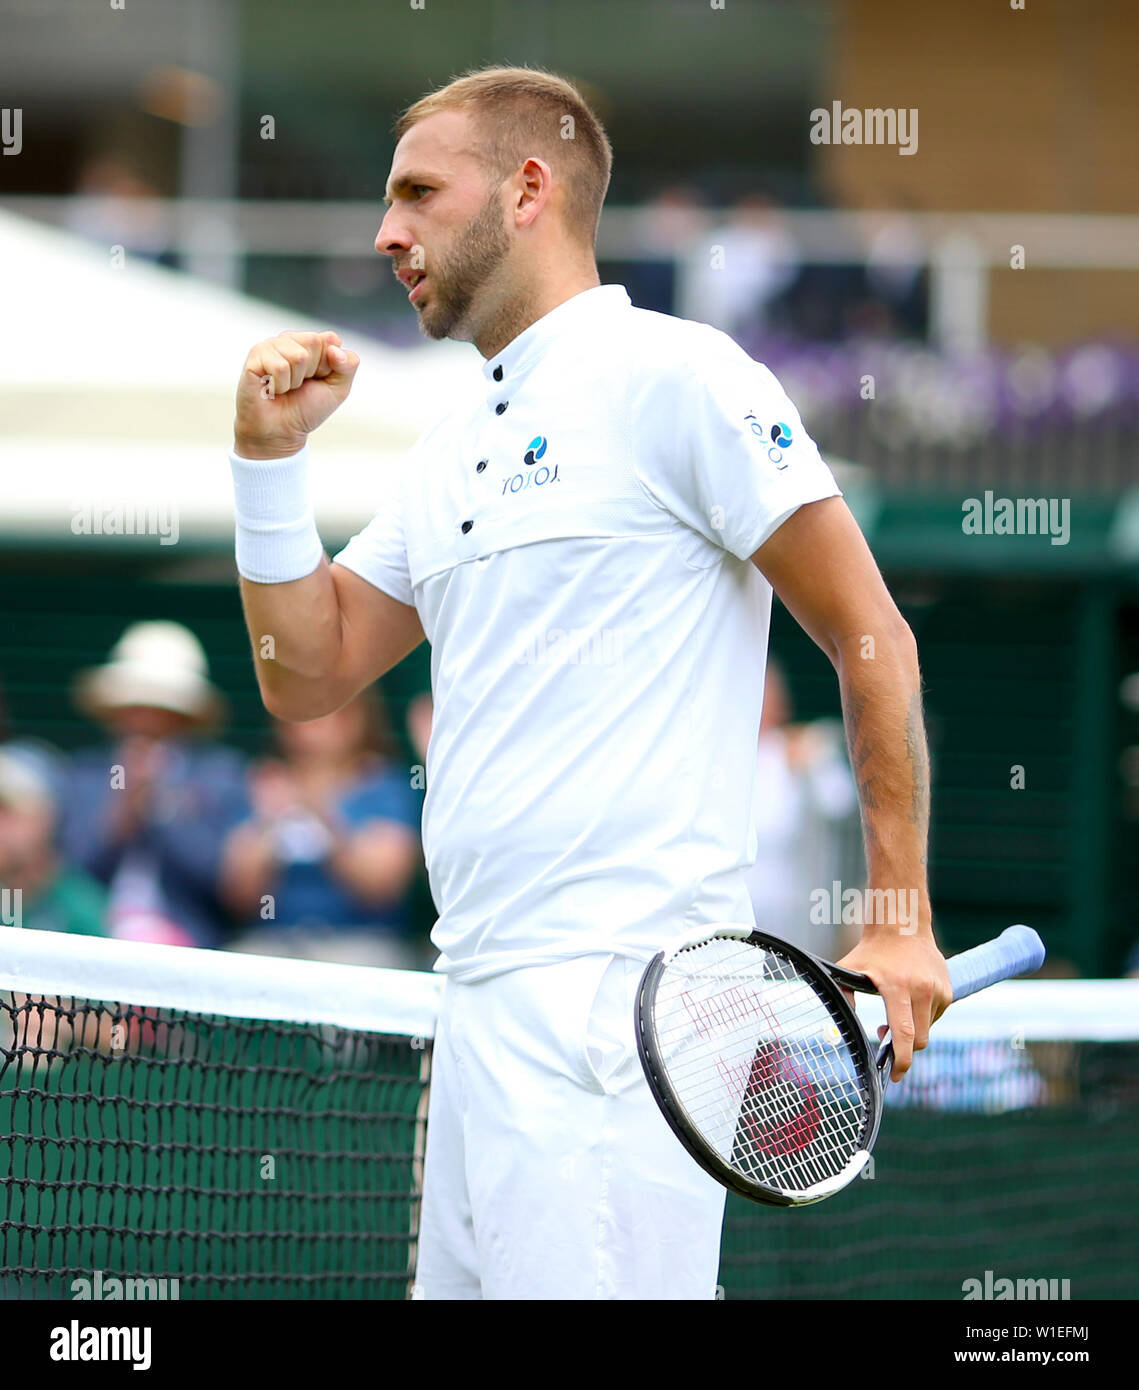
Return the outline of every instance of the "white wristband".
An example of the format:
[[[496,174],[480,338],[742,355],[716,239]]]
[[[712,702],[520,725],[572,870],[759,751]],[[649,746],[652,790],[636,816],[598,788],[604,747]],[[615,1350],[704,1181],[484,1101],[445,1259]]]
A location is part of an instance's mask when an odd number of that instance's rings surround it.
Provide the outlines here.
[[[308,487],[308,442],[297,453],[282,459],[251,460],[229,453],[235,491],[236,557],[238,573],[247,580],[264,584],[281,583],[303,578],[317,570],[324,553],[317,529]]]

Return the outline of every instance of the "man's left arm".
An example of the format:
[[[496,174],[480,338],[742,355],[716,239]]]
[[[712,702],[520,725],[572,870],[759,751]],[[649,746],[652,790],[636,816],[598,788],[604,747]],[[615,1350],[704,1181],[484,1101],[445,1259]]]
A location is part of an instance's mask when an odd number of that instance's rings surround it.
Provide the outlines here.
[[[947,968],[934,939],[928,890],[926,857],[929,817],[929,763],[922,716],[921,682],[916,645],[911,630],[893,602],[862,533],[842,498],[832,497],[804,505],[791,515],[751,557],[791,614],[831,660],[839,680],[848,742],[861,805],[868,873],[868,905],[917,903],[916,922],[905,912],[866,912],[861,940],[841,963],[870,977],[884,999],[895,1051],[894,1080],[909,1068],[914,1050],[926,1047],[931,1026],[952,999]],[[872,920],[891,915],[894,921]]]

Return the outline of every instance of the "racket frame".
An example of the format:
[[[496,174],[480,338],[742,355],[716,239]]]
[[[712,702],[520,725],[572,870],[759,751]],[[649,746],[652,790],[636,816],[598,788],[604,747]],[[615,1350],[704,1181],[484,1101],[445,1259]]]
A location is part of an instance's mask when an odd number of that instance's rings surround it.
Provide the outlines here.
[[[799,947],[746,925],[724,924],[709,933],[706,929],[689,937],[669,951],[658,952],[645,969],[637,992],[636,1039],[641,1065],[656,1102],[675,1136],[694,1160],[724,1186],[749,1200],[780,1207],[804,1206],[821,1201],[848,1186],[868,1162],[882,1118],[884,1085],[881,1053],[877,1055],[857,1015],[842,993],[842,987],[865,993],[878,993],[874,985],[866,976],[826,962]],[[838,1175],[810,1187],[792,1192],[754,1182],[735,1170],[697,1130],[659,1059],[661,1051],[652,1010],[657,985],[667,966],[685,951],[717,939],[734,939],[781,954],[795,965],[814,983],[832,1010],[837,1024],[845,1027],[861,1073],[866,1079],[865,1094],[868,1113],[859,1148]]]

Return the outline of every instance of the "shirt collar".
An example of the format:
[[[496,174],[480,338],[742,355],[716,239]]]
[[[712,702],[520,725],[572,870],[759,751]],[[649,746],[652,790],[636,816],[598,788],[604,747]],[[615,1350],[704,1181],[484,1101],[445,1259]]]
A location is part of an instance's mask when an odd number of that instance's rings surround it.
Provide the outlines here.
[[[602,285],[583,291],[560,304],[521,332],[497,354],[484,362],[482,370],[488,385],[495,389],[515,376],[537,358],[557,339],[568,333],[584,329],[589,332],[604,319],[631,307],[631,301],[624,287],[619,285]]]

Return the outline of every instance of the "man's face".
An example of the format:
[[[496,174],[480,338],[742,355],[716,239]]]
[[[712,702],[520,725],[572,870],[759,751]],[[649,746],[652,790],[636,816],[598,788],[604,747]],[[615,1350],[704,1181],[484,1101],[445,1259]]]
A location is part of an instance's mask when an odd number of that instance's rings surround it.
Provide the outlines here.
[[[0,880],[10,887],[19,887],[19,876],[26,866],[50,852],[55,810],[47,803],[25,802],[15,805],[0,801]]]
[[[500,188],[489,182],[486,169],[474,153],[474,133],[467,113],[445,110],[418,123],[400,140],[394,156],[387,189],[388,210],[376,239],[376,250],[392,257],[396,276],[422,277],[408,295],[419,316],[420,329],[430,338],[469,337],[471,312],[478,296],[508,256],[512,244],[505,224]]]
[[[192,721],[177,712],[157,707],[139,705],[118,707],[108,713],[107,721],[114,734],[121,738],[136,737],[158,740],[178,737],[190,728]]]

